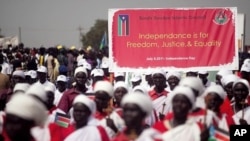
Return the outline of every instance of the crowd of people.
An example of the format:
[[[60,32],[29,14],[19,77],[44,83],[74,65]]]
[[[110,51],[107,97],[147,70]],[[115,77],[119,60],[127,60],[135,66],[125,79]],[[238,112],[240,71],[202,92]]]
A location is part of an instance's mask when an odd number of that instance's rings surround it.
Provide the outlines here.
[[[209,72],[205,71],[188,71],[184,72],[170,71],[162,69],[154,70],[149,69],[144,72],[134,72],[127,82],[126,72],[109,72],[108,51],[108,47],[104,47],[103,50],[95,51],[91,49],[85,50],[78,50],[73,47],[68,49],[62,46],[46,48],[34,49],[25,48],[23,43],[16,47],[8,46],[8,48],[0,50],[0,141],[102,141],[206,141],[212,141],[218,139],[225,141],[229,139],[228,133],[230,125],[245,125],[250,124],[250,98],[249,94],[250,66],[250,59],[245,59],[239,70],[219,70],[216,75],[215,82],[208,80]],[[220,131],[223,135],[217,135],[216,131]]]

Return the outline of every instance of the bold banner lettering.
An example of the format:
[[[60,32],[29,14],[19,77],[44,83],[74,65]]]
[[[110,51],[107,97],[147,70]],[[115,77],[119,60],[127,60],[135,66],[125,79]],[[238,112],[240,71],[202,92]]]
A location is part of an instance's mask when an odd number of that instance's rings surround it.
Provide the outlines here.
[[[187,8],[165,9],[109,9],[109,34],[111,71],[129,71],[138,69],[159,68],[186,70],[217,70],[221,68],[234,70],[238,68],[238,53],[236,33],[237,21],[236,22],[237,8],[231,7],[233,8]]]

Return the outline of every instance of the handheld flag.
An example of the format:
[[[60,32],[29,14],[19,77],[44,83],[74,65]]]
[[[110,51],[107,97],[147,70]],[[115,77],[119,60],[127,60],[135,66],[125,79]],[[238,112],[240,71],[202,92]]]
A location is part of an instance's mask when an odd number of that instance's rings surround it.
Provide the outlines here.
[[[70,122],[70,117],[64,114],[60,113],[56,113],[55,122],[57,124],[62,127],[68,128],[67,127],[69,126]]]
[[[106,30],[102,38],[99,49],[101,50],[103,47],[108,45],[107,39],[107,35]]]
[[[230,137],[228,132],[222,129],[212,126],[211,126],[209,130],[210,130],[210,136],[209,141],[230,141]]]

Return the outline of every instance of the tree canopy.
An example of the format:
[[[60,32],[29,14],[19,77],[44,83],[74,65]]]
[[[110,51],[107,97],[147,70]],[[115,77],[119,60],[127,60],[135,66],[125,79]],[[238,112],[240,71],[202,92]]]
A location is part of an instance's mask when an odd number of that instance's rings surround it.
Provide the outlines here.
[[[93,27],[91,27],[91,28],[87,33],[82,35],[82,39],[81,39],[83,46],[85,49],[89,46],[91,46],[96,50],[98,50],[99,47],[103,36],[105,32],[108,34],[108,21],[106,20],[97,19]]]

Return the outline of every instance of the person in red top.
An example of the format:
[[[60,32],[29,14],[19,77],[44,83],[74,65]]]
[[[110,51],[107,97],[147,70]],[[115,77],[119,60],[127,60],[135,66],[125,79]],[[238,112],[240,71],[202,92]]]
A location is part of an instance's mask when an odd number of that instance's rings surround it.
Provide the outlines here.
[[[205,98],[206,108],[214,112],[215,114],[214,119],[213,117],[214,122],[214,126],[219,127],[221,129],[226,130],[224,131],[229,131],[229,126],[234,124],[234,122],[232,118],[232,116],[228,116],[226,113],[222,113],[220,110],[220,106],[221,106],[226,96],[225,92],[221,86],[219,85],[212,85],[205,90],[204,95],[205,93]]]
[[[208,139],[209,135],[208,129],[206,128],[203,129],[202,125],[192,120],[188,120],[188,116],[192,109],[195,108],[195,97],[193,92],[189,87],[183,86],[177,86],[173,91],[171,94],[171,99],[173,114],[173,118],[171,119],[166,119],[155,124],[153,127],[162,133],[162,137],[160,137],[164,140],[190,140],[189,138],[195,139],[199,138],[204,141]],[[178,132],[174,131],[176,130],[180,130]]]
[[[75,123],[76,124],[70,126],[74,126],[75,130],[75,131],[66,138],[65,141],[70,141],[82,139],[80,140],[93,140],[108,141],[109,139],[109,138],[106,132],[103,127],[99,126],[88,125],[88,123],[91,118],[94,114],[96,110],[96,106],[93,100],[89,99],[87,96],[83,95],[78,95],[75,99],[73,103],[73,115]],[[89,135],[91,134],[95,135],[93,136]]]
[[[122,116],[125,122],[126,127],[123,131],[118,133],[112,140],[113,141],[135,141],[133,140],[142,141],[147,139],[145,138],[151,137],[152,134],[144,134],[147,130],[151,130],[149,129],[145,130],[145,124],[143,124],[146,117],[151,114],[153,109],[152,102],[148,96],[138,92],[134,92],[124,96],[121,103],[123,111],[123,112]]]
[[[157,70],[152,74],[153,80],[155,86],[154,86],[153,90],[149,91],[149,95],[151,98],[153,102],[153,108],[157,110],[158,118],[161,119],[165,116],[161,116],[164,115],[169,112],[169,105],[167,103],[167,98],[168,92],[164,89],[167,87],[166,82],[166,73],[162,70]]]
[[[72,88],[66,91],[63,95],[57,107],[66,113],[70,112],[69,111],[72,106],[73,101],[76,96],[82,93],[84,93],[83,94],[87,92],[87,89],[85,84],[87,80],[87,72],[85,68],[83,67],[79,67],[75,69],[74,75],[76,83],[75,87]]]
[[[6,106],[6,114],[2,135],[4,139],[4,141],[21,141],[19,140],[26,141],[34,141],[35,137],[31,134],[31,129],[36,126],[44,126],[45,120],[46,122],[47,114],[46,109],[44,105],[29,95],[19,94],[15,94]]]

